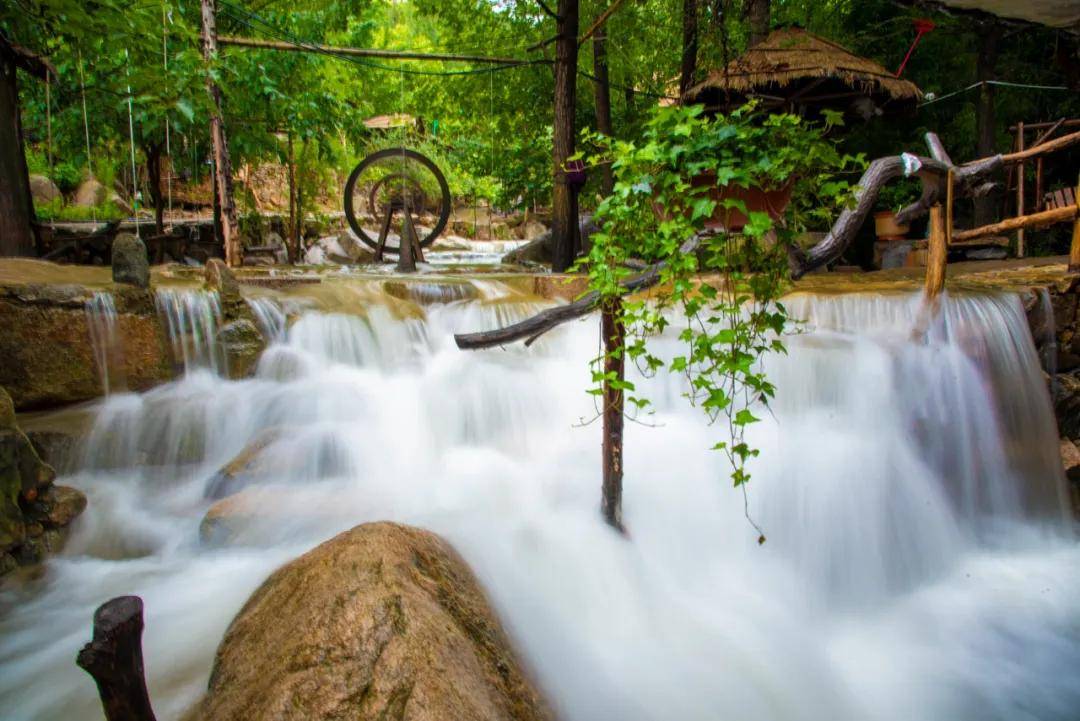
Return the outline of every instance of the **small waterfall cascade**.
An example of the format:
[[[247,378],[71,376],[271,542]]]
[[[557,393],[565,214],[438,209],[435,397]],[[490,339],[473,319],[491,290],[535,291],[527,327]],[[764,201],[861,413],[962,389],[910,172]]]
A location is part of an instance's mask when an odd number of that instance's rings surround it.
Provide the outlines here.
[[[255,318],[261,332],[268,342],[274,342],[283,340],[286,328],[286,315],[282,307],[275,299],[266,297],[254,297],[245,299]]]
[[[626,427],[624,514],[630,538],[616,536],[599,518],[600,438],[588,367],[599,342],[597,318],[568,323],[532,345],[465,353],[455,348],[453,333],[499,327],[529,316],[544,304],[494,291],[488,299],[420,304],[315,305],[299,310],[263,354],[255,377],[237,382],[198,369],[144,394],[113,394],[99,409],[82,468],[62,481],[86,489],[91,502],[64,551],[32,593],[0,590],[0,704],[9,719],[84,719],[100,712],[93,684],[71,663],[97,604],[115,594],[138,593],[149,608],[144,636],[151,694],[161,717],[180,717],[204,691],[218,641],[238,609],[273,569],[347,527],[386,519],[430,529],[450,541],[475,571],[545,693],[565,721],[753,718],[768,721],[1015,721],[1074,721],[1079,703],[1080,608],[1080,547],[1067,508],[1050,400],[1019,296],[946,294],[926,331],[912,337],[922,306],[917,294],[792,295],[784,303],[801,324],[785,339],[788,351],[762,360],[778,394],[746,439],[760,450],[745,497],[731,486],[723,455],[708,451],[721,433],[683,399],[687,381],[679,373],[630,378],[654,404],[654,415]],[[199,521],[219,491],[244,493],[259,490],[260,511],[239,527],[236,546],[209,549],[199,543]],[[222,491],[217,470],[252,446],[259,449],[255,470]],[[191,335],[194,299],[164,301]],[[661,355],[681,353],[676,331],[652,341]],[[759,546],[748,513],[769,538]]]
[[[85,304],[85,313],[95,361],[104,394],[109,395],[114,389],[113,377],[115,376],[122,382],[122,360],[120,356],[122,350],[117,330],[117,312],[112,294],[106,291],[97,291]]]
[[[159,313],[165,322],[175,362],[187,373],[197,369],[207,369],[219,375],[225,374],[227,370],[226,356],[218,340],[218,331],[222,323],[222,313],[218,292],[198,289],[161,288],[156,291],[156,302]]]

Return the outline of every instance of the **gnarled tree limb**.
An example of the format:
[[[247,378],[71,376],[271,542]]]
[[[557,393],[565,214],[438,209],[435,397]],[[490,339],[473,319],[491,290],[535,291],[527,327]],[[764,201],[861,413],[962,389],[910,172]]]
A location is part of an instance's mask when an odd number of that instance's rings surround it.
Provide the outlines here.
[[[1056,151],[1080,142],[1080,131],[1020,152],[983,158],[958,166],[954,164],[935,133],[927,133],[926,140],[931,157],[918,157],[919,165],[918,176],[923,185],[923,198],[898,213],[898,221],[905,222],[923,214],[944,195],[944,178],[951,169],[954,176],[954,192],[963,196],[983,194],[994,185],[985,179],[1006,165],[1020,162],[1028,158]],[[839,258],[851,242],[871,211],[883,185],[905,173],[903,156],[888,156],[872,161],[861,178],[855,195],[856,205],[842,212],[825,238],[807,251],[789,246],[789,266],[791,277],[796,279]],[[463,349],[480,349],[522,340],[529,344],[551,329],[563,323],[588,314],[596,307],[600,299],[599,294],[591,292],[572,303],[547,309],[530,318],[513,325],[491,331],[455,335],[456,344]],[[625,295],[658,284],[665,263],[656,263],[624,283]],[[684,253],[695,252],[702,237],[695,236],[684,243],[680,250]]]

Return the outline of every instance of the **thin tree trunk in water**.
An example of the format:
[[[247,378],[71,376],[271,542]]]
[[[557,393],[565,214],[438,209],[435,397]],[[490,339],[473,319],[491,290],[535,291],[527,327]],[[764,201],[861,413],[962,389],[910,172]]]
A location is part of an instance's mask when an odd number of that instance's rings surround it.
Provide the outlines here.
[[[623,466],[623,453],[624,395],[620,384],[624,379],[624,334],[622,298],[616,297],[601,303],[601,330],[605,355],[603,361],[604,366],[602,432],[603,477],[601,510],[605,521],[620,532],[624,532],[621,506]],[[619,383],[618,388],[613,380]]]
[[[142,599],[136,596],[124,596],[115,598],[101,605],[94,614],[93,637],[78,654],[76,663],[93,677],[97,685],[107,721],[156,721],[146,687],[141,639],[144,625]]]
[[[750,29],[749,46],[752,47],[766,38],[770,32],[771,18],[771,0],[747,0],[744,8],[745,14],[748,20]]]
[[[157,143],[148,143],[143,145],[143,151],[146,157],[148,181],[148,187],[154,207],[155,215],[155,226],[156,234],[160,235],[164,234],[163,216],[165,207],[165,200],[161,186],[161,165],[163,144]]]
[[[577,234],[577,197],[567,185],[565,167],[567,160],[574,152],[575,142],[574,126],[576,102],[577,56],[578,51],[577,38],[579,30],[579,0],[558,0],[556,25],[558,37],[554,70],[553,195],[552,208],[553,271],[565,272],[574,262]]]
[[[15,64],[0,57],[0,256],[36,256],[36,239],[32,224],[35,217],[22,139],[19,114],[17,72]]]
[[[212,198],[212,206],[213,228],[215,241],[221,244],[224,250],[224,234],[222,226],[222,216],[217,179],[218,177],[216,172],[211,172]]]
[[[982,26],[979,35],[979,48],[977,60],[977,78],[982,84],[979,89],[976,112],[977,144],[977,157],[987,157],[994,155],[996,143],[995,104],[995,95],[994,86],[985,82],[994,79],[1002,31],[1002,26],[995,21],[986,26]],[[996,201],[994,196],[975,198],[974,209],[974,225],[980,226],[992,223],[996,218]]]
[[[679,93],[681,99],[693,84],[697,66],[698,44],[698,0],[683,0],[683,41],[681,65],[680,88]]]
[[[599,28],[592,37],[593,49],[595,82],[594,87],[595,108],[597,131],[605,136],[613,137],[613,129],[611,113],[610,85],[607,60],[606,45],[606,32],[605,28]],[[601,192],[605,197],[612,193],[614,183],[613,172],[610,163],[605,163],[602,167]]]
[[[300,250],[300,225],[298,219],[298,196],[296,184],[296,171],[293,138],[291,131],[287,136],[287,170],[289,199],[288,236],[287,244],[290,262],[294,264],[298,262]]]
[[[223,123],[222,98],[221,91],[211,75],[207,76],[207,88],[211,101],[210,131],[215,161],[214,166],[222,220],[221,224],[226,264],[231,267],[239,266],[242,260],[237,214],[234,200],[230,161],[226,135]],[[215,0],[201,0],[203,55],[208,64],[215,59],[217,54],[216,11]]]

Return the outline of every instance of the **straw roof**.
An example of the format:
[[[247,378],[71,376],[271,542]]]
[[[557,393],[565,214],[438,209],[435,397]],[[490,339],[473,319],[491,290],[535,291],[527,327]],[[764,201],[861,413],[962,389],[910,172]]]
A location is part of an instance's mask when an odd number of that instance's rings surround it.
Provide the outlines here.
[[[708,101],[709,96],[718,97],[726,91],[741,96],[760,96],[777,104],[796,102],[805,105],[867,95],[881,104],[891,101],[917,101],[923,94],[913,82],[898,78],[875,61],[858,56],[837,44],[798,28],[785,28],[773,31],[768,37],[722,68],[712,71],[707,79],[689,89],[683,99],[689,102]]]

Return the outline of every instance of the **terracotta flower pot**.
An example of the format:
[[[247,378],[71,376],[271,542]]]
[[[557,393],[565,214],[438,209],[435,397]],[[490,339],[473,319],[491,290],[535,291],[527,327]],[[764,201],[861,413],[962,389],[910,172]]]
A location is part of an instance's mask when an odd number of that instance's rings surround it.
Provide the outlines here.
[[[735,184],[717,188],[715,174],[706,173],[694,178],[690,184],[695,187],[710,187],[710,197],[719,204],[712,217],[705,222],[705,227],[714,229],[719,228],[735,232],[742,230],[749,219],[738,209],[728,209],[721,206],[724,200],[738,200],[744,203],[748,212],[763,212],[768,214],[773,221],[781,220],[791,199],[794,184],[791,180],[783,186],[773,189],[757,187],[744,188]]]
[[[906,224],[900,224],[896,222],[896,214],[892,211],[882,211],[874,214],[875,227],[875,231],[878,238],[884,240],[899,240],[905,238],[911,227]]]

